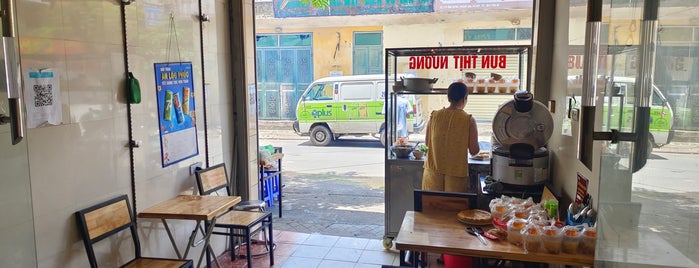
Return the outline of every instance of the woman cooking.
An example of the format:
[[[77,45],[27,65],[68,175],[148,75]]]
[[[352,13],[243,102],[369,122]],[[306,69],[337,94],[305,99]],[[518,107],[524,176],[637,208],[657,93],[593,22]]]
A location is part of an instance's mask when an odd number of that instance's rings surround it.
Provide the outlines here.
[[[468,192],[468,154],[475,155],[479,152],[478,133],[476,122],[474,118],[463,110],[467,102],[468,92],[467,86],[461,82],[454,82],[448,88],[449,107],[438,110],[432,112],[427,127],[425,140],[429,150],[429,154],[424,164],[424,170],[422,184],[422,190],[454,192]]]

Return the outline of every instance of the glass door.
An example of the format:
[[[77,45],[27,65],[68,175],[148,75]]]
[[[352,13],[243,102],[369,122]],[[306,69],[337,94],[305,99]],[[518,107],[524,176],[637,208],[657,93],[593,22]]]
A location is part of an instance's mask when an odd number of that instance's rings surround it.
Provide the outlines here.
[[[631,136],[619,138],[634,141],[602,142],[597,226],[598,236],[595,259],[597,267],[695,267],[699,261],[699,217],[696,211],[699,206],[699,159],[695,154],[699,153],[699,119],[699,108],[693,104],[699,102],[699,21],[695,19],[699,6],[695,1],[651,0],[608,0],[603,3],[597,83],[595,132],[617,130]]]
[[[16,50],[17,43],[14,22],[14,0],[1,0],[0,5],[2,20],[0,20],[2,34],[0,67],[3,71],[1,75],[2,85],[0,92],[0,175],[0,218],[0,267],[37,267],[32,200],[31,195],[27,141],[23,137],[24,120],[22,118],[20,82],[17,75],[11,75],[19,72],[18,54]],[[18,78],[13,81],[12,77]]]

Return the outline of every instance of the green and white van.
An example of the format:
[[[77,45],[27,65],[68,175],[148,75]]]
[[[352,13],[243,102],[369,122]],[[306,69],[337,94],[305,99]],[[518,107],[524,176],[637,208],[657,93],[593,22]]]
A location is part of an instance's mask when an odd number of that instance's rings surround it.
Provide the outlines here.
[[[630,131],[633,124],[635,94],[635,78],[625,77],[615,77],[610,81],[609,77],[605,80],[607,91],[604,97],[604,111],[602,120],[603,128],[616,129],[623,131]],[[650,101],[650,115],[648,149],[647,154],[649,155],[654,147],[660,147],[671,142],[674,133],[673,129],[674,113],[667,99],[657,86],[653,85]],[[568,77],[569,87],[574,84],[573,88],[577,88],[579,80],[575,80],[575,77]]]
[[[605,102],[605,118],[603,118],[603,122],[613,128],[625,130],[629,129],[632,125],[634,102],[635,101],[634,92],[635,78],[623,77],[614,77],[612,82],[611,91]],[[672,140],[673,134],[672,128],[674,120],[674,113],[667,99],[657,86],[653,85],[650,102],[649,147],[649,153],[652,147],[658,147],[667,144]],[[611,114],[608,109],[612,110]]]
[[[296,120],[293,126],[295,132],[300,135],[310,135],[310,140],[314,145],[323,146],[327,145],[332,141],[342,136],[349,135],[355,136],[370,135],[379,138],[383,143],[385,116],[384,108],[385,94],[385,75],[357,75],[355,76],[338,76],[321,78],[311,83],[300,98],[296,107]],[[424,127],[424,121],[422,120],[419,100],[412,96],[408,96],[413,110],[407,121],[409,133],[420,132]]]

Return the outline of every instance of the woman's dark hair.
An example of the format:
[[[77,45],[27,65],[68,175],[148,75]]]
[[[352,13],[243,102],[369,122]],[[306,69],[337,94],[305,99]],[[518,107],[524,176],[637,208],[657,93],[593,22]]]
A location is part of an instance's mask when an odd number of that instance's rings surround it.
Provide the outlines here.
[[[451,84],[450,84],[448,88],[448,101],[452,103],[460,101],[462,99],[468,95],[468,92],[467,87],[464,83],[460,82],[455,82]]]

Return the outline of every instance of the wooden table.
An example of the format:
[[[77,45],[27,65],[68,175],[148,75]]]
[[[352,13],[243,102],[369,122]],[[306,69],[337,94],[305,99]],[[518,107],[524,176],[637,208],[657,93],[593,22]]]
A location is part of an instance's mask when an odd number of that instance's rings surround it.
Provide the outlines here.
[[[455,255],[469,256],[483,258],[490,258],[542,263],[588,266],[594,266],[594,256],[581,254],[550,254],[542,252],[531,253],[525,253],[523,248],[515,246],[506,241],[497,241],[487,240],[488,245],[484,245],[474,236],[468,234],[465,230],[466,225],[457,221],[455,213],[442,211],[428,212],[407,211],[395,241],[395,247],[402,251],[443,253]]]
[[[241,201],[241,197],[237,196],[206,196],[184,195],[179,195],[174,198],[165,201],[138,213],[138,218],[150,218],[161,219],[172,244],[179,259],[186,259],[186,258],[191,247],[204,243],[204,248],[201,254],[197,267],[200,266],[205,252],[209,251],[213,252],[209,245],[209,241],[217,217],[228,211],[228,210]],[[168,225],[166,220],[193,220],[197,222],[195,229],[192,231],[184,255],[180,254],[179,250]],[[196,234],[200,229],[203,220],[206,230],[202,230],[203,238],[195,243]],[[207,266],[210,266],[209,254],[207,257]]]

